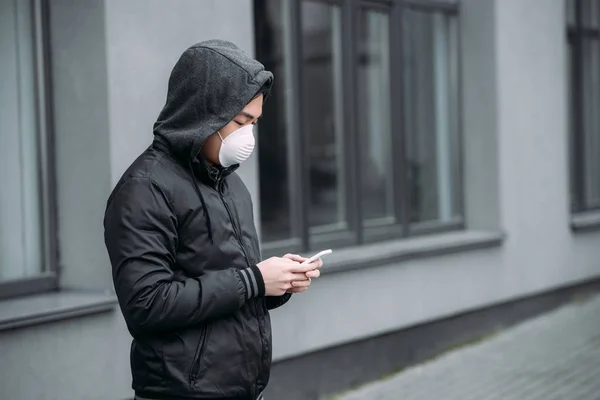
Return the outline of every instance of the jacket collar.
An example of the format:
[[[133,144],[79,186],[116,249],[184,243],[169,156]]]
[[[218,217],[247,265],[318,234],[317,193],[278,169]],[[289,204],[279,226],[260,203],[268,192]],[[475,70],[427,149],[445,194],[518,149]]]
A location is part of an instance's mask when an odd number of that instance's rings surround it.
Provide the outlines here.
[[[172,150],[167,142],[161,137],[155,137],[152,147],[169,155],[180,164],[186,168],[192,168],[194,175],[198,177],[200,181],[208,185],[215,187],[226,177],[235,171],[239,168],[239,164],[234,165],[226,168],[219,166],[211,165],[206,162],[203,157],[199,156],[192,160],[184,160]]]

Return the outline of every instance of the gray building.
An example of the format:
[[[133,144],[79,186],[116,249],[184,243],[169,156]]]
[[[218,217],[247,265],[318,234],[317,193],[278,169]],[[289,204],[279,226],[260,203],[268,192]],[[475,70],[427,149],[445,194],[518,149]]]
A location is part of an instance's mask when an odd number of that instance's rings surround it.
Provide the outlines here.
[[[253,196],[265,256],[290,252],[308,254],[331,247],[322,276],[309,290],[273,313],[274,363],[271,398],[316,398],[393,368],[406,356],[386,345],[402,346],[402,332],[504,304],[600,280],[600,39],[600,0],[369,0],[179,0],[175,2],[156,0],[0,0],[0,169],[3,173],[0,207],[0,399],[131,399],[129,360],[130,339],[113,294],[110,266],[103,242],[102,218],[108,194],[129,163],[152,142],[152,126],[164,102],[169,71],[183,50],[209,37],[232,40],[275,72],[276,84],[258,127],[258,150],[239,171]],[[449,329],[441,327],[427,335],[430,351]]]

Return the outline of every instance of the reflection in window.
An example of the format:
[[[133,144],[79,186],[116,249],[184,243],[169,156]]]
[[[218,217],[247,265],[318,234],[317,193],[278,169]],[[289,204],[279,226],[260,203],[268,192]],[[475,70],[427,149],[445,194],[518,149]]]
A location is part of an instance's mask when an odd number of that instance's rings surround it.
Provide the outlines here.
[[[39,165],[40,155],[38,135],[40,121],[37,117],[36,56],[32,1],[11,1],[1,0],[0,6],[0,170],[3,174],[0,196],[0,280],[14,279],[39,275],[42,271],[42,247],[40,177]]]
[[[357,95],[358,107],[358,120],[361,162],[360,167],[361,171],[363,218],[367,220],[379,219],[387,217],[394,217],[393,174],[391,159],[392,155],[391,126],[390,54],[389,31],[389,18],[387,14],[373,10],[363,9],[360,14],[358,42],[358,91]]]
[[[410,10],[406,14],[405,24],[404,59],[403,63],[405,88],[404,98],[407,159],[407,169],[410,187],[410,222],[451,221],[460,216],[460,184],[458,114],[458,92],[457,27],[454,19],[442,13],[415,11]]]
[[[339,7],[321,3],[305,1],[301,3],[302,76],[303,78],[302,97],[304,132],[307,138],[308,146],[307,161],[309,165],[310,197],[309,220],[312,227],[328,225],[339,228],[345,221],[345,197],[343,117],[342,110],[341,13]]]
[[[584,40],[582,44],[582,66],[583,92],[582,107],[584,145],[585,153],[584,157],[585,163],[584,170],[586,191],[583,201],[586,208],[600,208],[600,96],[600,40]]]
[[[567,10],[569,54],[570,101],[570,145],[572,209],[577,212],[595,209],[600,209],[600,112],[600,44],[600,0],[568,0],[567,5]]]
[[[400,2],[394,4],[313,0],[255,0],[257,58],[276,74],[272,98],[267,101],[259,128],[259,154],[263,243],[270,255],[325,247],[338,247],[403,236],[418,232],[462,227],[461,186],[459,162],[459,119],[457,26],[458,4],[453,0],[448,0],[441,6],[433,2],[426,7]],[[403,13],[394,13],[395,7],[403,7]]]
[[[289,69],[289,46],[286,42],[290,35],[290,27],[283,24],[285,10],[280,0],[261,0],[256,3],[256,9],[261,11],[256,14],[260,21],[256,24],[259,59],[275,76],[275,83],[269,98],[265,102],[263,108],[263,116],[258,125],[258,138],[257,142],[259,157],[261,226],[262,240],[267,242],[292,238],[291,205],[290,193],[293,193],[290,184],[288,165],[289,161],[289,120],[286,111],[289,106],[288,99],[286,95],[289,91],[290,76]]]

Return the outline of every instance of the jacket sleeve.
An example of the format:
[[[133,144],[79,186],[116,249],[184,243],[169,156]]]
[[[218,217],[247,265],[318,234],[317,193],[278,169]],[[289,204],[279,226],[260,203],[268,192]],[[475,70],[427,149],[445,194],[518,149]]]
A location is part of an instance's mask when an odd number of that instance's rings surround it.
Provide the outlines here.
[[[277,308],[282,306],[287,303],[290,299],[292,295],[291,293],[287,293],[281,296],[267,296],[266,299],[266,305],[268,310],[276,309]]]
[[[262,287],[263,293],[258,293],[245,283],[253,278],[263,280],[256,267],[243,270],[232,268],[211,272],[196,278],[185,277],[174,273],[173,266],[175,262],[178,243],[177,220],[169,201],[162,190],[152,180],[145,178],[132,178],[121,186],[110,198],[104,221],[106,246],[111,260],[115,290],[125,319],[129,328],[141,333],[175,329],[204,323],[208,319],[218,318],[236,311],[252,296],[264,295],[264,283]]]

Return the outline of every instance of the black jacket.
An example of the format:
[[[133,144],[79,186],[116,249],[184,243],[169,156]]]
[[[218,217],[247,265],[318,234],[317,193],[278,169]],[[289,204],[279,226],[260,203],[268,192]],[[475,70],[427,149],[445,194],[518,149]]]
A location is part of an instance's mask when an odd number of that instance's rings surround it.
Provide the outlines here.
[[[106,244],[112,265],[114,285],[125,320],[132,336],[131,363],[134,391],[141,397],[155,399],[255,399],[266,386],[269,378],[271,359],[271,329],[268,310],[284,304],[290,296],[265,297],[262,277],[256,265],[261,259],[249,192],[232,167],[225,169],[208,166],[199,153],[205,139],[231,121],[262,88],[270,88],[273,75],[230,43],[216,40],[197,44],[186,51],[174,67],[169,82],[167,101],[155,125],[153,143],[126,171],[109,197],[104,223]]]

